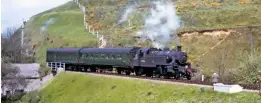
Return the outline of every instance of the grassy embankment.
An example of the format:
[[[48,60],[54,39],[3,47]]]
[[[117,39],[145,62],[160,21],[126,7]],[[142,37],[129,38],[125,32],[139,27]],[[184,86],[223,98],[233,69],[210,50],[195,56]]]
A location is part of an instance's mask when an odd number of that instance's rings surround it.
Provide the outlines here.
[[[199,87],[179,85],[164,84],[128,79],[124,79],[116,78],[114,79],[106,77],[100,77],[82,74],[70,73],[61,73],[45,88],[40,91],[41,99],[40,101],[46,103],[108,103],[171,103],[181,103],[179,102],[186,103],[226,103],[230,102],[235,103],[256,103],[261,102],[261,100],[257,93],[252,93],[244,92],[232,94],[218,93],[213,92],[212,89],[208,88],[204,92],[200,92]],[[24,97],[23,100],[24,102],[28,101],[28,97]]]

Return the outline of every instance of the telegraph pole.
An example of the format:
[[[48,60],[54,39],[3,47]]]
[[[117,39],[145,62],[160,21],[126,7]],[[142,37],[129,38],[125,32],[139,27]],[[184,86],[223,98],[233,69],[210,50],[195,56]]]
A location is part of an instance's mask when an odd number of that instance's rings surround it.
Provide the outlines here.
[[[21,48],[23,48],[24,40],[24,23],[25,25],[24,21],[24,19],[22,23],[21,36]]]

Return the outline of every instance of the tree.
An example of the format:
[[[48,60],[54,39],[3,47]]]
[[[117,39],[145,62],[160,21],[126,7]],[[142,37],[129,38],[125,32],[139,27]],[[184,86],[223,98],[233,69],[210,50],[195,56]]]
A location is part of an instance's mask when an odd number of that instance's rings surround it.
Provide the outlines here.
[[[2,49],[1,47],[2,58],[7,60],[7,58],[9,62],[16,63],[33,62],[33,57],[28,56],[24,54],[25,48],[22,48],[21,45],[21,37],[20,33],[21,35],[20,29],[14,28],[8,28],[2,33],[1,34],[1,41],[2,39],[1,45]]]
[[[20,70],[11,63],[22,62],[24,62],[23,57],[27,57],[23,54],[22,53],[22,49],[20,44],[19,31],[15,28],[9,28],[4,32],[2,34],[1,41],[2,39],[1,47],[2,45],[1,52],[2,53],[1,60],[2,58],[1,65],[1,80],[2,78],[1,88],[8,89],[9,92],[10,90],[10,96],[7,98],[13,100],[15,96],[14,95],[17,89],[22,89],[26,87],[28,83],[24,77],[20,75]]]

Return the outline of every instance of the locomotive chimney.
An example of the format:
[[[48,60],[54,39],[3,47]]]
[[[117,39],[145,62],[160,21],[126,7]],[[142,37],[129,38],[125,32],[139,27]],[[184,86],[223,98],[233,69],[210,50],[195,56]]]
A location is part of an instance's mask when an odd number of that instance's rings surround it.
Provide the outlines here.
[[[181,51],[181,46],[177,46],[177,51]]]

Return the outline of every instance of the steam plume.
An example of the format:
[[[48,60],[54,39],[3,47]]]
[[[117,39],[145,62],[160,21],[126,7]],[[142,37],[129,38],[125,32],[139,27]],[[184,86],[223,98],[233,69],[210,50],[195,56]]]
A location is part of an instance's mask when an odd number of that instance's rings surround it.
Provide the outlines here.
[[[138,35],[139,33],[141,37],[144,37],[149,39],[152,41],[152,45],[156,48],[160,48],[162,49],[169,46],[168,45],[168,44],[171,39],[171,35],[170,34],[175,32],[180,26],[180,20],[178,16],[176,15],[176,11],[173,5],[174,5],[172,2],[168,1],[166,2],[162,1],[153,2],[153,4],[154,5],[150,10],[150,15],[148,15],[145,19],[144,29],[140,31],[138,31]],[[180,45],[177,36],[175,36],[177,45]]]

